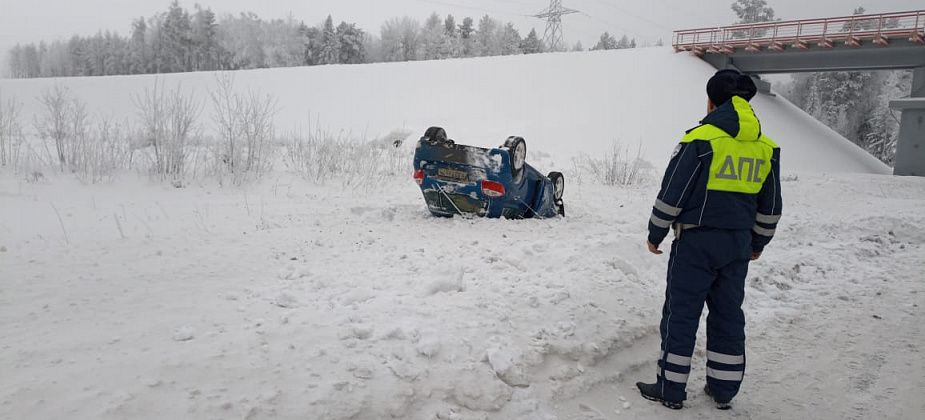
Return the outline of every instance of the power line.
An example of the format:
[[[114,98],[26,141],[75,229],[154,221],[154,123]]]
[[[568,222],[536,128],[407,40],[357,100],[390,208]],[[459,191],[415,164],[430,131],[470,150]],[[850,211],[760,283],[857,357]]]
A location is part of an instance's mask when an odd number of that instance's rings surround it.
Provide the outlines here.
[[[625,14],[635,18],[646,22],[650,24],[669,31],[673,31],[673,29],[667,27],[661,23],[635,13],[631,11],[612,3],[602,0],[593,0],[599,3],[607,6],[617,10]]]
[[[483,13],[489,13],[513,16],[522,17],[532,17],[532,16],[525,14],[486,8],[482,7],[477,7],[460,4],[456,3],[437,0],[415,0],[419,2],[434,4],[465,9],[477,11]]]
[[[639,35],[639,34],[633,31],[626,29],[624,26],[618,25],[612,22],[590,15],[586,13],[582,13],[580,14],[588,18],[593,22],[596,23],[606,30],[610,31],[615,29],[621,31],[625,35],[629,35],[641,41],[646,38]],[[614,35],[620,34],[618,32],[614,32]]]
[[[670,5],[665,2],[668,0],[657,0],[667,12],[676,11],[679,9],[686,14],[691,15],[697,15],[702,18],[716,19],[716,15],[713,13],[708,13],[701,9],[691,8],[686,5],[683,1],[678,3],[674,5]]]
[[[499,1],[508,3],[521,5],[530,7],[534,7],[535,5],[536,4],[531,4],[526,2],[514,0],[493,0],[495,1]]]

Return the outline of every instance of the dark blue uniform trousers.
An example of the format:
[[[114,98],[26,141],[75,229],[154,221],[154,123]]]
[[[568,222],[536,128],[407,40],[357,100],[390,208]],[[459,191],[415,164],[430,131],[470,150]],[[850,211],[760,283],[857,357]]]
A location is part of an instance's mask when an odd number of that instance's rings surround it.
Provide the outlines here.
[[[751,230],[727,230],[702,227],[683,231],[672,244],[667,276],[666,298],[660,327],[662,346],[658,364],[657,383],[665,400],[682,402],[687,396],[685,389],[691,369],[691,363],[699,321],[705,302],[709,310],[707,321],[707,383],[717,401],[728,402],[738,393],[745,369],[745,318],[741,308],[745,293],[744,286],[751,255]]]

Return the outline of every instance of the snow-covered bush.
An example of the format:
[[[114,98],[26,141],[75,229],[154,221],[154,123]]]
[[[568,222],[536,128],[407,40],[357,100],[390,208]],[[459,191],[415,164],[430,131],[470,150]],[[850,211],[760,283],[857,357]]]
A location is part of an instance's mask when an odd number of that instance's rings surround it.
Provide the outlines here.
[[[635,154],[631,155],[629,147],[615,141],[609,149],[598,159],[585,154],[573,159],[573,171],[578,179],[582,179],[582,174],[586,173],[599,183],[610,186],[628,186],[637,185],[644,182],[652,176],[652,165],[642,159],[643,153],[641,144],[637,146]]]
[[[199,137],[201,129],[198,120],[202,110],[202,105],[194,99],[193,94],[185,94],[179,85],[172,90],[166,91],[161,83],[155,81],[154,86],[134,98],[141,122],[145,145],[148,146],[152,174],[163,179],[168,180],[179,186],[189,174],[188,164],[190,160],[194,141]]]
[[[210,93],[213,109],[212,118],[218,135],[219,145],[214,149],[219,155],[215,157],[221,164],[218,169],[220,177],[226,174],[230,175],[234,183],[238,185],[250,179],[256,179],[272,168],[272,156],[274,149],[271,144],[275,134],[273,120],[277,110],[277,101],[269,95],[263,95],[258,92],[250,92],[245,95],[234,92],[234,76],[227,74],[216,76],[217,89]]]

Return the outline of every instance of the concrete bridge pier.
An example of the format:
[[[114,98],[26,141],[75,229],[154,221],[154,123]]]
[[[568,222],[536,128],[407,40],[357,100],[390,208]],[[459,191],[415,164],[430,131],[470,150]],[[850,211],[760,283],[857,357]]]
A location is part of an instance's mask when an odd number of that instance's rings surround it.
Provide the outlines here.
[[[925,67],[919,67],[914,70],[912,91],[909,99],[894,100],[890,104],[892,109],[898,110],[902,113],[899,137],[894,169],[894,175],[901,176],[925,176]]]

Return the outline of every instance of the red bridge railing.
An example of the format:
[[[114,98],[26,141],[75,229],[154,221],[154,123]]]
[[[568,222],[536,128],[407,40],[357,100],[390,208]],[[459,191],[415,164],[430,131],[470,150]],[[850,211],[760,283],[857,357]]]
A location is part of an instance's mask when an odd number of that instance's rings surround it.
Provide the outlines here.
[[[756,53],[765,50],[782,51],[788,48],[807,49],[813,45],[824,48],[833,48],[839,45],[859,47],[868,42],[885,47],[890,45],[891,40],[904,39],[914,43],[925,45],[925,10],[918,11],[851,16],[831,18],[757,23],[715,28],[709,28],[675,31],[673,45],[677,52],[688,51],[701,55],[708,53],[731,54],[740,49]]]

